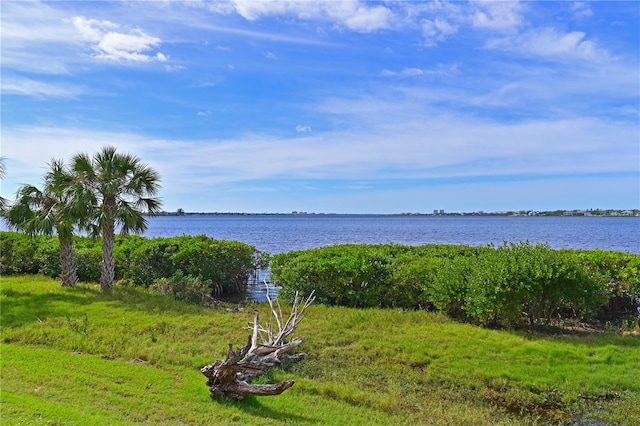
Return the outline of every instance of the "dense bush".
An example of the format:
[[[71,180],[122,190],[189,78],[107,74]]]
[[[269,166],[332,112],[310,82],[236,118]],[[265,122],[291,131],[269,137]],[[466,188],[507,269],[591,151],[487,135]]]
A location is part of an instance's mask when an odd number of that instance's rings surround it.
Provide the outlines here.
[[[114,257],[116,265],[116,279],[126,279],[134,284],[149,287],[159,279],[173,277],[178,271],[185,277],[195,277],[209,286],[209,293],[213,295],[232,294],[243,291],[248,277],[258,269],[268,266],[269,255],[241,242],[216,240],[205,236],[188,236],[149,239],[137,236],[117,236],[114,248]],[[60,276],[59,244],[56,237],[30,236],[12,232],[1,232],[0,237],[1,271],[6,274],[19,273],[33,274],[39,273],[53,277]],[[76,256],[79,281],[97,281],[100,276],[102,249],[102,240],[76,236],[74,240],[74,249]]]
[[[153,289],[164,295],[173,297],[176,300],[181,300],[194,304],[203,305],[207,303],[211,297],[211,290],[212,282],[208,280],[204,280],[200,277],[195,277],[191,275],[185,276],[181,271],[177,271],[170,278],[160,278],[154,282]]]
[[[476,258],[467,258],[457,264],[462,266],[459,279],[464,283],[464,300],[461,308],[470,319],[486,325],[522,325],[525,321],[531,325],[552,320],[557,317],[588,318],[593,317],[598,307],[603,303],[607,280],[580,261],[576,253],[566,250],[556,251],[545,245],[537,245],[533,246],[528,243],[504,245],[495,249],[482,250]],[[436,277],[436,282],[448,282],[451,277]]]
[[[200,276],[204,279],[211,281],[214,288],[222,288],[224,293],[239,293],[243,290],[248,278],[258,267],[254,264],[256,249],[249,245],[236,241],[224,241],[211,239],[205,236],[191,237],[177,237],[180,242],[179,249],[172,257],[175,270],[180,270],[187,275]]]
[[[30,236],[23,234],[12,232],[0,232],[0,273],[5,274],[19,273],[34,274],[39,272],[39,265],[37,255],[38,247],[46,241],[47,237],[37,236]]]
[[[434,309],[481,324],[492,325],[518,326],[545,323],[561,318],[589,319],[595,317],[615,295],[613,291],[623,285],[627,292],[625,297],[638,296],[639,255],[611,252],[604,256],[599,251],[553,250],[548,245],[525,243],[478,247],[431,245],[416,247],[392,245],[341,245],[274,255],[271,271],[272,280],[283,287],[281,296],[288,299],[297,291],[306,294],[315,289],[318,302],[356,307],[393,307]],[[616,282],[625,284],[612,286]]]
[[[597,250],[580,251],[580,255],[583,260],[610,278],[608,293],[610,297],[608,303],[602,307],[598,315],[601,320],[610,321],[625,317],[631,317],[640,313],[640,256],[635,254]]]
[[[274,256],[271,266],[271,277],[279,284],[283,285],[280,295],[285,298],[292,298],[296,291],[307,295],[314,289],[317,302],[322,303],[358,307],[383,306],[393,306],[398,299],[392,294],[388,285],[393,269],[392,245],[369,246],[363,245],[347,245],[345,246],[333,246],[309,250],[285,253]]]
[[[172,257],[179,249],[177,238],[153,238],[142,242],[130,250],[128,265],[129,267],[124,271],[123,276],[131,280],[137,285],[149,287],[158,279],[171,277],[175,271],[173,265]]]
[[[264,264],[264,258],[265,254],[258,251],[254,247],[241,242],[216,240],[205,236],[182,236],[170,238],[156,238],[142,241],[137,247],[130,251],[129,267],[123,276],[132,280],[135,284],[149,286],[159,279],[171,277],[175,272],[179,271],[186,276],[200,277],[203,281],[210,282],[212,293],[234,294],[243,291],[248,277]]]

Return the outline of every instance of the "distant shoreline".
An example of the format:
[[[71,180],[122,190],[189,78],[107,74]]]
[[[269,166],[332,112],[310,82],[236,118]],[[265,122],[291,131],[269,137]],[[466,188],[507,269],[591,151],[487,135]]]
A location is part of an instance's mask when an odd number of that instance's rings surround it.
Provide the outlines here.
[[[331,216],[341,217],[348,216],[373,216],[382,217],[386,216],[390,217],[399,216],[435,216],[439,217],[446,216],[515,216],[519,217],[532,216],[553,216],[557,217],[568,216],[573,217],[577,216],[592,217],[640,217],[640,209],[618,210],[620,209],[572,210],[538,211],[530,210],[488,212],[481,211],[471,212],[446,212],[442,210],[431,213],[393,213],[387,214],[365,213],[320,213],[310,212],[270,213],[266,212],[260,213],[236,212],[185,212],[180,209],[175,212],[160,212],[154,216],[173,216],[177,217],[188,216],[300,216],[318,216],[322,217]]]

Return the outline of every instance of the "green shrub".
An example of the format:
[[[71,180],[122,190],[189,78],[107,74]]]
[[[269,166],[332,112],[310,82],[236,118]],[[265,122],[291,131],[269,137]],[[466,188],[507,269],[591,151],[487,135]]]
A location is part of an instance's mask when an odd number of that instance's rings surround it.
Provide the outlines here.
[[[358,307],[394,307],[435,309],[456,317],[464,318],[485,325],[518,326],[539,324],[560,318],[591,319],[611,295],[607,285],[607,276],[587,261],[576,250],[553,250],[547,244],[506,244],[496,248],[492,246],[474,247],[432,245],[417,247],[391,245],[340,245],[275,255],[271,267],[272,280],[283,287],[280,294],[285,298],[291,298],[296,291],[306,295],[315,290],[318,303]],[[630,260],[622,270],[633,272]]]
[[[599,250],[579,251],[582,261],[590,265],[604,275],[608,282],[608,291],[609,300],[606,305],[602,306],[598,315],[601,320],[619,322],[628,321],[639,323],[638,312],[640,305],[640,255],[622,252],[615,252]]]
[[[147,238],[137,235],[117,235],[115,240],[114,249],[114,255],[116,279],[121,279],[128,275],[128,272],[132,265],[131,260],[132,252],[138,247],[148,240]],[[99,240],[101,246],[102,242],[103,241]]]
[[[546,244],[531,245],[526,242],[518,244],[506,244],[493,250],[484,251],[476,259],[469,270],[466,278],[468,286],[464,308],[467,315],[482,324],[517,326],[527,322],[531,325],[549,321],[554,318],[562,318],[569,317],[583,319],[593,318],[598,306],[605,302],[604,297],[606,282],[603,277],[580,261],[576,253],[566,250],[553,250]]]
[[[203,235],[194,237],[188,236],[177,237],[178,249],[171,257],[174,270],[179,270],[188,275],[199,275],[204,279],[213,283],[215,288],[222,288],[225,294],[236,294],[243,291],[249,275],[253,273],[257,267],[255,261],[259,259],[255,247],[236,241],[230,241],[216,240]]]
[[[116,280],[125,279],[136,285],[148,287],[154,284],[158,279],[172,277],[175,272],[179,271],[185,276],[201,277],[201,281],[209,284],[209,293],[216,295],[238,293],[244,290],[248,277],[258,269],[264,268],[269,264],[270,255],[247,244],[235,241],[216,240],[205,236],[188,236],[149,239],[138,236],[117,236],[114,248],[114,258],[116,265]],[[16,273],[31,274],[40,273],[54,278],[60,276],[59,244],[55,236],[50,237],[40,236],[31,237],[13,232],[1,232],[0,239],[1,273],[10,274]],[[74,236],[73,244],[76,257],[78,278],[82,281],[96,281],[100,278],[102,255],[102,239]]]
[[[37,255],[38,247],[46,237],[38,236],[29,236],[24,234],[13,232],[0,232],[0,273],[7,274],[19,273],[24,274],[34,274],[38,273],[39,267]]]
[[[141,241],[140,245],[130,250],[129,266],[128,271],[124,274],[125,278],[129,278],[137,285],[148,287],[152,285],[157,279],[171,277],[175,271],[172,259],[173,254],[177,252],[179,248],[179,244],[176,238],[155,238]]]
[[[316,300],[320,303],[357,307],[392,306],[396,305],[392,289],[389,286],[393,269],[393,257],[388,254],[394,246],[337,245],[315,249],[274,255],[271,267],[271,280],[282,286],[281,297],[291,299],[296,291],[306,295],[315,290]]]
[[[38,263],[38,273],[54,278],[58,278],[61,274],[60,251],[58,238],[47,237],[42,238],[36,252],[36,260]]]
[[[185,276],[201,277],[204,282],[210,283],[210,293],[215,294],[235,294],[243,291],[247,282],[248,277],[257,269],[267,261],[268,255],[257,250],[252,246],[241,242],[218,240],[202,235],[200,236],[184,236],[169,238],[157,238],[142,241],[138,247],[129,250],[128,272],[124,277],[131,279],[136,285],[150,286],[158,279],[171,277],[175,272],[179,271]]]
[[[185,275],[179,270],[168,278],[160,278],[154,282],[153,287],[155,290],[164,295],[173,297],[176,300],[181,300],[193,304],[204,305],[211,299],[211,289],[212,285],[211,281],[204,280],[200,277],[195,277],[191,275]]]
[[[77,276],[80,281],[89,282],[94,282],[99,281],[101,272],[102,252],[101,246],[97,244],[92,245],[94,246],[77,248],[75,251],[77,266]],[[116,279],[122,278],[116,274]]]

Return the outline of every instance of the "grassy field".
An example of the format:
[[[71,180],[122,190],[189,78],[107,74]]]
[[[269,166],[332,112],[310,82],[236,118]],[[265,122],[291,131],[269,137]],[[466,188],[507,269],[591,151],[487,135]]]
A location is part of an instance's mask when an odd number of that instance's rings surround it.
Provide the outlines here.
[[[263,304],[203,308],[187,305],[139,289],[117,288],[107,293],[90,284],[62,289],[56,281],[38,276],[9,276],[1,279],[1,421],[2,425],[250,424],[312,424],[317,425],[422,424],[447,425],[598,424],[640,425],[640,337],[613,332],[546,334],[490,330],[454,322],[444,317],[421,311],[334,308],[312,305],[296,334],[308,338],[300,348],[309,355],[306,360],[285,370],[276,368],[265,380],[296,379],[296,386],[277,397],[250,397],[240,402],[212,401],[199,368],[225,356],[228,342],[243,345],[249,332],[243,328],[252,319],[254,309],[268,310]]]

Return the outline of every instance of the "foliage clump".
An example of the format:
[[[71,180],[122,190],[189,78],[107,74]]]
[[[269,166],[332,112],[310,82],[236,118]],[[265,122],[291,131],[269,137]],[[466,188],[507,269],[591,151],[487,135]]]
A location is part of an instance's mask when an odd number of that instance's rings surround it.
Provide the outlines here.
[[[205,286],[210,297],[242,293],[248,279],[256,270],[267,267],[269,255],[250,245],[236,241],[217,240],[203,235],[148,239],[140,236],[118,235],[114,243],[115,280],[125,279],[137,286],[151,287],[161,279],[172,280],[176,282],[194,280]],[[61,272],[58,256],[59,244],[56,238],[45,236],[30,236],[14,232],[0,232],[0,274],[42,274],[54,278],[59,276]],[[88,282],[95,282],[100,279],[101,269],[101,240],[88,237],[74,236],[73,241],[76,253],[78,280]]]
[[[182,271],[178,271],[168,278],[161,278],[155,281],[153,288],[160,293],[166,296],[170,296],[177,300],[186,301],[184,302],[200,305],[205,305],[211,297],[211,292],[212,282],[209,280],[204,280],[199,276],[195,277],[191,275],[185,276]]]
[[[273,280],[283,287],[281,295],[286,298],[297,292],[315,290],[318,303],[355,307],[399,307],[408,309],[423,308],[438,311],[482,325],[518,327],[552,323],[557,320],[589,320],[605,316],[618,321],[638,315],[634,308],[640,293],[640,255],[596,250],[554,250],[549,245],[523,242],[492,246],[472,247],[451,245],[401,246],[393,244],[377,245],[340,245],[274,255],[271,272]],[[626,302],[626,308],[613,312],[609,303],[617,297]]]

